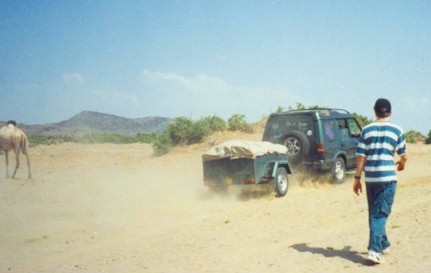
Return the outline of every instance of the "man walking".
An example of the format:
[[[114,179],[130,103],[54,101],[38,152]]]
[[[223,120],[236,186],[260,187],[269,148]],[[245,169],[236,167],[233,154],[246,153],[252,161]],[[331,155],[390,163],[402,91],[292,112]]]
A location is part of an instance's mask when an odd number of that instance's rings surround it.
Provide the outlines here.
[[[375,103],[374,109],[377,120],[363,128],[361,138],[358,144],[356,153],[358,157],[355,177],[353,187],[353,191],[358,195],[362,194],[361,174],[365,170],[365,182],[368,205],[369,221],[369,230],[368,259],[374,263],[379,264],[384,262],[382,255],[389,253],[390,242],[387,237],[385,228],[388,217],[390,214],[395,195],[397,179],[396,170],[401,171],[404,169],[407,159],[406,152],[406,146],[402,128],[390,122],[389,117],[391,114],[391,103],[386,99],[380,98]],[[395,163],[394,156],[396,152],[400,156],[400,160]]]

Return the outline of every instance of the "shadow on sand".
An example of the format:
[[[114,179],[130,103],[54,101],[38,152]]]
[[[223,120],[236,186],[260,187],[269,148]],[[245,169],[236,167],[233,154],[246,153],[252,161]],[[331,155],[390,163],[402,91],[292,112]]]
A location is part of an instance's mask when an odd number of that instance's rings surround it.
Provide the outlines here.
[[[319,247],[311,247],[305,243],[295,244],[290,247],[300,252],[308,252],[314,254],[318,254],[328,258],[335,257],[339,257],[358,264],[366,266],[370,266],[375,264],[368,260],[360,253],[356,251],[352,251],[350,246],[346,246],[342,249],[338,250],[330,247],[325,248]]]

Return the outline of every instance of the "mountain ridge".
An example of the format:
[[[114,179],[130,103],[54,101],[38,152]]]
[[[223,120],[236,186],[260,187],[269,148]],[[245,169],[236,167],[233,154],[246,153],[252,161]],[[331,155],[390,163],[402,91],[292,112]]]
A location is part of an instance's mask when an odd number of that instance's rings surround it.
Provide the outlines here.
[[[157,116],[150,116],[138,118],[128,118],[110,114],[93,111],[83,111],[66,120],[55,123],[32,125],[23,124],[17,121],[19,127],[23,128],[23,130],[30,134],[46,134],[50,135],[61,134],[72,134],[95,133],[99,132],[104,133],[116,133],[126,135],[135,135],[139,133],[159,133],[165,129],[174,119]],[[5,125],[7,121],[0,121],[0,126]]]

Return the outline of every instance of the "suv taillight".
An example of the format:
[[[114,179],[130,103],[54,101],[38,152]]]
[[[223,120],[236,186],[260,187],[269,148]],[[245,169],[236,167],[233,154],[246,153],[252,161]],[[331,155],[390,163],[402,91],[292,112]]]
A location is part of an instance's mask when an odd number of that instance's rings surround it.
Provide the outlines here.
[[[325,151],[325,148],[323,143],[317,143],[317,152],[319,155],[323,155]]]

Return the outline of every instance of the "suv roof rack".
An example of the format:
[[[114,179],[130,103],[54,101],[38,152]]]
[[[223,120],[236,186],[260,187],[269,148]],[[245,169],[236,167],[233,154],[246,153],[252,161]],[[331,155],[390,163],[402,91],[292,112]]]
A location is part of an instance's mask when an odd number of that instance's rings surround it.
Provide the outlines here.
[[[273,113],[270,115],[280,115],[293,114],[308,113],[312,113],[317,115],[317,117],[338,117],[342,118],[344,117],[351,116],[351,113],[344,109],[334,108],[313,108],[309,109],[302,109],[290,110],[283,112],[277,113]]]
[[[311,108],[309,109],[302,109],[290,110],[287,112],[302,112],[319,111],[328,111],[342,113],[346,114],[350,114],[351,113],[344,109],[334,108]]]

